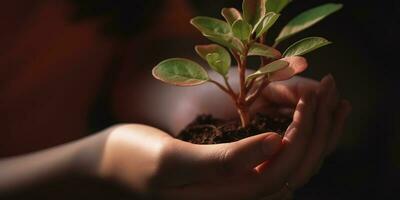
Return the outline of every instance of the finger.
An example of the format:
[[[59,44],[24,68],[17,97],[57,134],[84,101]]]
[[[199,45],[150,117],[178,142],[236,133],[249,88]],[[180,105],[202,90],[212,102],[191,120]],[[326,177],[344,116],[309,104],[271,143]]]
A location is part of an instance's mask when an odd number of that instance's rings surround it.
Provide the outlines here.
[[[245,146],[253,146],[248,144],[255,144],[254,146],[263,146],[258,144],[263,138],[257,139],[261,136],[256,136],[234,143],[235,147],[231,147],[231,149],[237,149],[225,154],[230,144],[210,145],[207,148],[202,145],[193,145],[197,147],[195,161],[194,167],[198,167],[195,171],[203,177],[217,177],[223,174],[224,179],[216,178],[223,182],[221,184],[208,182],[188,185],[181,187],[170,188],[162,193],[165,195],[177,199],[251,199],[248,197],[258,197],[273,193],[281,189],[290,173],[296,167],[303,156],[307,145],[308,136],[312,129],[313,123],[313,115],[315,108],[315,97],[311,94],[299,101],[290,132],[284,137],[288,148],[285,147],[276,159],[268,165],[268,170],[262,171],[259,175],[255,176],[238,177],[238,179],[232,179],[221,171],[229,172],[231,168],[236,169],[235,164],[244,162],[241,157],[237,162],[229,162],[231,156],[226,155],[248,155],[237,152],[260,152],[260,148],[254,151],[250,151],[246,150]],[[258,163],[257,159],[250,158],[250,162]],[[273,153],[266,155],[260,157],[270,157]],[[276,139],[272,139],[272,144],[276,143]],[[280,144],[276,149],[281,149]]]
[[[163,163],[163,168],[168,169],[175,167],[175,176],[179,181],[175,185],[212,180],[223,179],[230,175],[247,173],[253,171],[254,167],[269,159],[281,148],[282,139],[277,133],[266,133],[244,139],[236,142],[230,143],[211,145],[196,145],[181,141],[177,141],[170,153],[171,156],[163,156],[167,158]],[[183,167],[176,168],[176,165]]]
[[[251,106],[250,111],[252,113],[263,113],[267,115],[268,116],[275,118],[284,118],[291,119],[294,113],[296,107],[292,106],[284,105],[280,105],[269,102],[265,100],[260,99],[257,101]]]
[[[311,93],[301,98],[296,108],[292,123],[289,127],[284,138],[285,147],[273,161],[261,167],[265,169],[261,173],[265,192],[269,193],[274,192],[282,188],[291,174],[299,165],[305,154],[310,136],[312,132],[314,121],[314,114],[316,107],[315,93]]]
[[[201,161],[205,163],[205,170],[210,169],[215,169],[209,174],[214,178],[222,175],[224,179],[226,175],[240,174],[242,172],[248,172],[253,170],[258,165],[273,157],[280,149],[282,144],[282,137],[275,133],[266,133],[243,139],[236,142],[224,144],[216,145],[202,146],[200,155],[204,155]]]
[[[297,76],[289,80],[285,81],[273,82],[269,84],[267,88],[263,92],[263,96],[267,101],[280,106],[284,105],[292,107],[295,107],[300,98],[305,95],[316,91],[320,82],[310,79]]]
[[[250,181],[256,174],[254,167],[273,157],[281,148],[282,143],[282,139],[277,133],[265,133],[238,141],[232,143],[213,145],[196,145],[185,143],[184,144],[188,150],[184,152],[193,158],[187,160],[184,164],[186,169],[186,184],[181,184],[181,187],[173,187],[163,192],[163,195],[170,196],[176,199],[242,199],[246,197],[255,195],[245,188],[251,186]],[[241,179],[245,177],[250,179],[242,180]]]
[[[232,173],[248,170],[252,170],[258,165],[270,159],[281,149],[282,143],[282,137],[275,133],[274,132],[259,135],[244,139],[237,142],[231,143],[226,146],[225,155],[222,161],[223,167],[222,169]]]
[[[351,106],[350,102],[346,100],[342,100],[339,105],[334,117],[334,122],[332,134],[329,140],[329,142],[326,150],[326,154],[329,154],[333,152],[337,145],[339,140],[342,135],[346,120],[352,109]]]
[[[334,80],[332,76],[328,74],[321,82],[321,86],[317,94],[319,99],[317,112],[316,117],[316,122],[313,135],[305,157],[301,165],[293,176],[290,177],[289,182],[291,186],[295,189],[300,187],[307,183],[311,176],[314,175],[314,172],[321,160],[325,155],[325,151],[327,144],[331,131],[332,123],[332,119],[335,106],[336,107],[338,95],[336,89]]]
[[[339,140],[343,132],[343,128],[347,117],[350,112],[351,112],[351,108],[350,103],[346,100],[342,100],[339,105],[335,112],[333,123],[334,123],[332,133],[328,142],[327,146],[325,150],[325,155],[328,155],[332,153],[336,147]],[[314,174],[315,174],[319,173],[320,169],[323,165],[324,159],[321,159],[318,165],[315,170]]]

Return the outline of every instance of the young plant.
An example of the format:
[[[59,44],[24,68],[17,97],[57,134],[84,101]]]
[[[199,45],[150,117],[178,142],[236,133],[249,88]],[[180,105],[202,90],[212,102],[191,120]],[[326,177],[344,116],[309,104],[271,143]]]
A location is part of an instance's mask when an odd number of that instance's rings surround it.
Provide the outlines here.
[[[341,4],[328,3],[303,12],[293,19],[284,27],[271,46],[264,43],[268,31],[275,23],[279,17],[282,10],[292,1],[290,0],[243,0],[242,13],[234,8],[223,8],[221,13],[225,21],[209,17],[199,16],[192,19],[190,23],[200,31],[203,36],[217,44],[200,45],[196,46],[195,50],[199,56],[207,62],[210,68],[222,76],[224,83],[218,82],[210,78],[206,70],[196,62],[183,58],[173,58],[162,61],[152,71],[154,77],[166,83],[181,86],[195,86],[208,82],[216,85],[232,99],[240,117],[242,127],[247,127],[250,122],[249,108],[261,94],[262,90],[271,82],[290,79],[294,75],[304,71],[307,66],[305,59],[300,56],[332,43],[321,37],[308,37],[296,42],[287,48],[283,54],[276,48],[281,42],[310,27],[341,8]],[[228,81],[228,72],[231,66],[231,55],[235,58],[241,88],[235,92]],[[261,65],[258,70],[252,74],[246,76],[247,62],[249,56],[259,56]]]

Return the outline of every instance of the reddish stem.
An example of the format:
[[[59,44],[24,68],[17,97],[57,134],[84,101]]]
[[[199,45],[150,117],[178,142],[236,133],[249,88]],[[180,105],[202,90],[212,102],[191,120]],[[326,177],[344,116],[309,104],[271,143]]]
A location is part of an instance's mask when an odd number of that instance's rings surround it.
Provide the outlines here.
[[[236,52],[232,52],[233,55],[238,65],[238,69],[239,79],[240,89],[238,97],[236,99],[235,105],[236,107],[241,120],[241,125],[242,127],[246,127],[248,126],[250,122],[249,111],[248,107],[246,104],[247,89],[245,79],[247,63],[247,60],[248,46],[246,46],[243,54],[245,55],[242,60],[240,56]]]
[[[237,97],[237,96],[233,91],[233,90],[225,88],[223,85],[218,82],[213,80],[209,80],[209,82],[214,84],[219,88],[226,93],[235,101],[236,101]]]
[[[250,107],[261,94],[264,89],[269,85],[270,81],[267,80],[269,79],[265,76],[262,81],[261,85],[250,95],[246,98],[246,105]]]

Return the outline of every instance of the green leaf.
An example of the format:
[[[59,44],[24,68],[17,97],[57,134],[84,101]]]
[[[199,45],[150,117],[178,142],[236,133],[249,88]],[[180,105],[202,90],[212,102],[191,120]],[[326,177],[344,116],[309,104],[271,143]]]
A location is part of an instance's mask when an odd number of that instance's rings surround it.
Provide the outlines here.
[[[209,44],[211,45],[199,45],[195,46],[195,49],[199,56],[206,60],[212,69],[217,72],[223,76],[226,76],[228,72],[231,65],[231,58],[229,52],[224,48],[218,45],[214,44]]]
[[[221,12],[222,15],[231,26],[232,26],[235,21],[242,19],[242,15],[241,14],[237,9],[233,8],[223,8]]]
[[[281,53],[277,50],[276,49],[265,45],[260,43],[253,43],[250,47],[249,49],[248,56],[262,56],[270,58],[272,58],[276,59],[281,58]]]
[[[326,45],[331,44],[331,42],[321,37],[307,37],[309,38],[305,38],[293,44],[289,47],[286,50],[283,55],[285,56],[283,57],[296,56],[303,55]]]
[[[243,0],[242,8],[243,10],[243,17],[245,21],[246,21],[254,27],[264,16],[266,11],[265,10],[265,4],[266,0]]]
[[[217,43],[230,49],[234,49],[240,52],[243,52],[244,46],[242,42],[237,38],[232,36],[233,35],[227,35],[209,34],[204,34],[205,37],[212,41]]]
[[[276,61],[269,63],[269,64],[262,67],[254,73],[248,76],[246,80],[248,80],[247,81],[261,76],[266,75],[270,73],[276,72],[285,68],[289,66],[289,62],[288,62],[281,60],[276,60]]]
[[[203,17],[199,16],[201,17],[196,17],[191,20],[191,24],[195,26],[197,29],[201,31],[203,35],[212,41],[222,45],[230,49],[234,49],[240,52],[242,52],[244,48],[244,46],[242,42],[238,39],[234,37],[233,37],[231,28],[228,24],[227,22],[217,19],[209,17]]]
[[[253,31],[253,32],[256,31],[256,38],[258,38],[268,31],[274,24],[276,22],[280,15],[273,12],[268,12],[258,25]]]
[[[232,29],[234,36],[238,38],[243,41],[247,41],[251,38],[250,37],[252,31],[252,27],[250,24],[243,20],[238,20],[232,25]]]
[[[293,35],[310,27],[317,23],[326,17],[342,8],[342,4],[340,4],[328,3],[306,11],[300,14],[289,22],[283,29],[278,36],[275,41],[278,43],[288,38]]]
[[[194,26],[198,29],[198,30],[204,34],[215,34],[222,35],[229,34],[231,33],[231,29],[229,25],[224,21],[217,19],[209,17],[207,17],[199,16],[194,18],[189,22]]]
[[[279,13],[293,0],[267,0],[266,5],[266,11],[268,12],[272,12]]]
[[[152,73],[155,78],[167,83],[179,86],[193,86],[205,83],[209,80],[208,74],[204,68],[198,64],[190,60],[182,58],[172,58],[163,61],[153,68]]]

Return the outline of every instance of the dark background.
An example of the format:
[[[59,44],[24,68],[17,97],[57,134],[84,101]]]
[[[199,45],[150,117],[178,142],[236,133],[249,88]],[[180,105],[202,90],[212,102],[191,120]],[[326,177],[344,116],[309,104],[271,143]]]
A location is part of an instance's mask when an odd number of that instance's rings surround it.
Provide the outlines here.
[[[318,175],[313,178],[307,186],[296,192],[295,199],[399,199],[398,194],[400,175],[400,138],[399,91],[400,81],[397,73],[400,35],[400,3],[395,0],[369,1],[355,1],[295,0],[284,10],[280,19],[270,35],[276,35],[280,29],[292,18],[303,10],[328,2],[344,3],[344,8],[312,28],[296,36],[280,46],[282,48],[287,47],[290,43],[307,36],[321,36],[331,40],[333,44],[306,56],[310,65],[309,69],[302,75],[318,79],[328,73],[332,73],[343,96],[351,101],[353,109],[345,134],[337,151],[326,159]],[[113,0],[83,1],[75,0],[70,2],[78,8],[71,20],[78,22],[90,18],[101,18],[106,16],[111,19],[99,30],[107,37],[122,41],[128,41],[148,26],[157,22],[152,13],[157,12],[163,5],[162,1],[150,0],[143,1]],[[51,184],[53,185],[40,187],[38,190],[27,192],[31,198],[38,197],[46,197],[46,193],[51,193],[63,191],[73,199],[80,198],[94,198],[101,188],[99,198],[113,197],[113,199],[124,198],[126,194],[111,186],[89,181],[85,190],[66,189],[83,181],[78,179]],[[89,116],[92,131],[100,130],[120,120],[111,113],[107,106],[107,97],[109,88],[105,86],[101,92],[97,95],[97,99]],[[234,6],[240,8],[240,1],[236,0],[214,1],[190,1],[197,15],[218,16],[220,9],[224,6]],[[175,47],[171,51],[179,52],[193,45],[189,43]],[[117,66],[120,62],[117,56],[113,64]],[[22,195],[10,198],[23,199],[27,196]],[[113,80],[112,74],[104,84]]]

